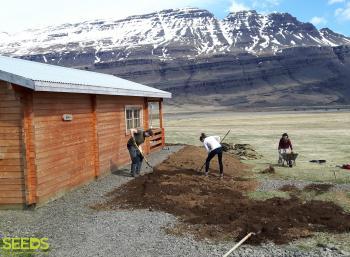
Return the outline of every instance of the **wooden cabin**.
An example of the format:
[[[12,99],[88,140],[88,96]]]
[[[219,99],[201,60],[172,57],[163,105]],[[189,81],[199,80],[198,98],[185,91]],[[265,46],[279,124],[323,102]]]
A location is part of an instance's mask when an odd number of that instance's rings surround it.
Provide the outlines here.
[[[11,208],[42,204],[58,197],[71,190],[109,173],[130,162],[128,151],[126,147],[130,128],[149,128],[149,103],[157,105],[159,112],[159,127],[154,128],[154,136],[145,143],[144,151],[148,153],[164,147],[164,132],[162,118],[162,99],[171,97],[170,93],[119,78],[115,76],[56,66],[7,57],[0,56],[0,208]]]

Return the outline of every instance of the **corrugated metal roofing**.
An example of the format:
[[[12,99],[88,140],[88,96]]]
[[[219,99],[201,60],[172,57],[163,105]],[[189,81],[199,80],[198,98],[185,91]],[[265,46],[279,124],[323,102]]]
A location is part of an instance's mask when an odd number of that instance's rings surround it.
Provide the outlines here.
[[[2,56],[0,56],[0,80],[8,81],[9,82],[38,91],[57,92],[80,93],[96,94],[115,95],[131,96],[152,97],[171,98],[171,93],[133,82],[110,75],[94,72],[62,67],[14,58]]]

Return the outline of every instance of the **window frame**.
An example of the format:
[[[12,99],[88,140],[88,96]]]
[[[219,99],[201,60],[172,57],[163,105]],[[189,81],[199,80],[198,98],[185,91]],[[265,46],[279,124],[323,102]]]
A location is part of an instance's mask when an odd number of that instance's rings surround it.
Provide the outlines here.
[[[124,118],[125,124],[126,134],[130,134],[130,130],[131,128],[128,128],[128,120],[131,120],[127,118],[127,111],[130,110],[132,111],[132,119],[131,117],[132,123],[132,128],[134,129],[142,129],[143,127],[143,106],[141,105],[125,105],[124,112]],[[136,110],[140,111],[139,112],[139,118],[138,118],[140,122],[140,126],[138,127],[134,127],[135,123],[134,111]]]

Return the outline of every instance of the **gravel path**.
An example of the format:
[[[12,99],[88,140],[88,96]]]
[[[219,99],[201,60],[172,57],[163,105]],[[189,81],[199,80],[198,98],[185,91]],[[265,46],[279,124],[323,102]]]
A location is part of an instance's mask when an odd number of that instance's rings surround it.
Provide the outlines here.
[[[163,228],[176,222],[176,218],[169,214],[144,210],[118,211],[95,211],[87,207],[104,199],[103,195],[116,187],[132,179],[127,169],[125,169],[95,181],[88,185],[67,194],[63,197],[37,209],[21,211],[0,211],[0,234],[13,237],[48,237],[51,248],[49,252],[40,256],[65,257],[95,257],[99,256],[108,257],[124,257],[133,256],[150,257],[185,256],[192,257],[221,256],[233,246],[235,242],[225,243],[216,243],[204,241],[197,242],[192,237],[178,237],[166,234]],[[293,246],[283,246],[266,245],[258,247],[244,246],[230,256],[253,257],[265,257],[270,256],[285,257],[307,256],[306,257],[350,256],[337,250],[331,250],[326,247],[316,249],[312,252],[305,252]],[[160,163],[171,153],[179,150],[181,146],[172,146],[149,158],[152,164]]]

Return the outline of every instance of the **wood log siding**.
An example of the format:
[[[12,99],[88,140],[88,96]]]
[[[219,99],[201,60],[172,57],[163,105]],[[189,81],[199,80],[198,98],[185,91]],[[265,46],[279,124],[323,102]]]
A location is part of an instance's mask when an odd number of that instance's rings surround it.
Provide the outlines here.
[[[25,203],[25,198],[24,175],[23,171],[24,167],[22,137],[22,120],[23,118],[20,98],[13,89],[11,84],[1,81],[0,82],[0,204],[6,205],[17,204],[21,204]]]
[[[22,131],[23,137],[24,159],[24,177],[26,197],[26,204],[29,205],[36,203],[37,199],[37,181],[36,164],[35,166],[36,158],[35,140],[34,129],[34,121],[33,100],[33,96],[32,92],[28,90],[23,90],[17,87],[17,89],[21,95],[21,99],[23,116],[23,122],[22,120],[23,127]]]
[[[44,203],[92,180],[99,176],[107,174],[130,162],[129,154],[126,145],[130,135],[126,130],[125,117],[125,107],[132,105],[142,106],[143,126],[148,129],[148,104],[146,98],[134,97],[40,92],[35,92],[14,86],[0,81],[0,205]],[[72,114],[73,121],[62,121],[63,114]],[[150,153],[150,144],[147,139],[144,149],[146,153]]]
[[[97,96],[97,131],[99,142],[99,154],[100,170],[101,174],[105,174],[109,172],[117,170],[120,166],[129,162],[130,160],[128,151],[126,147],[127,142],[130,136],[126,130],[125,117],[125,106],[130,105],[139,105],[143,106],[143,123],[146,128],[148,120],[144,104],[144,99],[139,97],[101,96]]]
[[[82,94],[49,93],[38,92],[34,93],[33,101],[35,132],[36,162],[37,184],[37,194],[38,202],[40,203],[71,190],[77,186],[84,184],[95,177],[94,146],[95,141],[93,121],[93,115],[91,99],[89,95]],[[73,114],[73,121],[62,121],[63,114]]]

